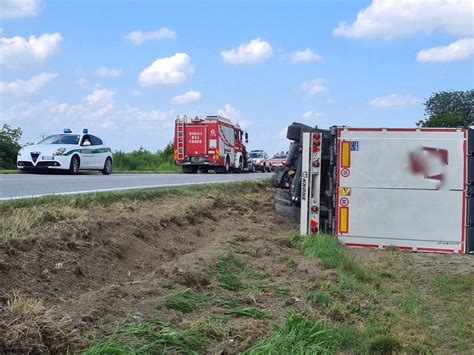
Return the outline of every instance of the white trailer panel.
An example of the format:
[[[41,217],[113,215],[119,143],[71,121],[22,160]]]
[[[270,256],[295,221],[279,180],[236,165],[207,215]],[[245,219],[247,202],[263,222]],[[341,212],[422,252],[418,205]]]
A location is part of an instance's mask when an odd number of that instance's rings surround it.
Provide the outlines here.
[[[466,192],[467,160],[466,147],[467,137],[466,130],[446,129],[361,129],[339,128],[337,140],[336,194],[335,231],[342,242],[350,246],[385,247],[391,245],[406,249],[440,252],[464,252],[466,233]]]

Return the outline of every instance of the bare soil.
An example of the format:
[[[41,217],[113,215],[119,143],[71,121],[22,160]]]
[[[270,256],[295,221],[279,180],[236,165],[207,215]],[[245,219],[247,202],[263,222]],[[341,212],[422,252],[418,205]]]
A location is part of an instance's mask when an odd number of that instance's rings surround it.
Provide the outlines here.
[[[295,232],[297,226],[274,213],[273,190],[264,182],[235,194],[204,192],[196,196],[166,196],[150,200],[134,201],[124,200],[107,206],[99,205],[89,206],[86,219],[47,223],[31,231],[32,240],[21,244],[0,244],[0,306],[3,311],[0,326],[0,349],[37,352],[81,352],[102,336],[113,331],[127,314],[134,314],[146,319],[159,318],[169,320],[180,329],[209,316],[224,315],[230,319],[227,335],[212,344],[209,352],[236,353],[247,348],[270,331],[272,322],[280,322],[284,316],[280,309],[291,311],[307,311],[309,306],[304,296],[310,285],[320,284],[322,280],[331,280],[333,271],[324,269],[320,261],[289,245],[287,236]],[[186,314],[166,307],[165,302],[170,293],[192,289],[196,293],[239,297],[242,306],[254,306],[271,315],[267,320],[252,319],[230,315],[220,305],[210,305]],[[264,275],[264,286],[231,292],[222,288],[214,272],[218,257],[231,253],[248,264],[252,272]],[[402,253],[408,256],[407,268],[423,281],[429,274],[447,271],[454,274],[472,272],[474,265],[472,256],[461,256]],[[41,306],[25,315],[13,305],[13,298],[21,304],[22,300],[41,300]],[[353,254],[365,262],[378,259],[383,251],[357,250]],[[38,324],[38,329],[28,336],[20,332],[31,323]],[[18,325],[17,334],[7,327],[12,324]],[[284,295],[279,295],[277,290],[286,290]]]

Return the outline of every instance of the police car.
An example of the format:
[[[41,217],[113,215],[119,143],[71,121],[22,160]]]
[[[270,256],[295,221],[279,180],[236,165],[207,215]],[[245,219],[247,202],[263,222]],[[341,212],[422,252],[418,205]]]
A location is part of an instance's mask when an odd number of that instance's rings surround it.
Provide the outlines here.
[[[82,134],[78,134],[72,133],[70,129],[65,129],[63,134],[56,134],[48,136],[36,144],[24,147],[18,152],[17,163],[18,168],[26,171],[37,169],[46,169],[65,170],[72,174],[78,174],[79,170],[99,170],[105,175],[109,175],[112,171],[112,163],[113,159],[111,149],[103,143],[101,139],[93,135],[89,134],[87,129],[84,129]]]

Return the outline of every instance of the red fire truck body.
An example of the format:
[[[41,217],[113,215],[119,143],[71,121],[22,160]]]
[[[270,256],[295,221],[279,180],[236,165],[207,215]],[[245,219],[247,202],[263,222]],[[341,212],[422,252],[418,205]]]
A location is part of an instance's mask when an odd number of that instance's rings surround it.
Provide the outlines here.
[[[242,131],[238,124],[234,124],[228,119],[218,116],[207,116],[204,120],[197,117],[188,122],[185,115],[182,119],[178,116],[175,122],[174,151],[174,159],[176,164],[182,166],[183,173],[195,173],[199,170],[206,172],[211,169],[219,173],[227,173],[233,170],[239,172],[243,170],[247,164],[247,160],[245,148],[243,140],[247,141],[248,134]]]

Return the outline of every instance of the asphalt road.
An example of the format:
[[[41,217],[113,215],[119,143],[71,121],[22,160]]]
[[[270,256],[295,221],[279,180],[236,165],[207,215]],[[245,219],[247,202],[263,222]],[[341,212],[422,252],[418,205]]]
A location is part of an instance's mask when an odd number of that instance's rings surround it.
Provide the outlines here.
[[[35,174],[0,174],[0,200],[4,200],[56,194],[72,194],[145,188],[172,187],[184,185],[252,180],[262,179],[271,177],[271,173],[252,173],[250,174],[114,174],[107,176],[86,174],[73,176],[69,175]]]

